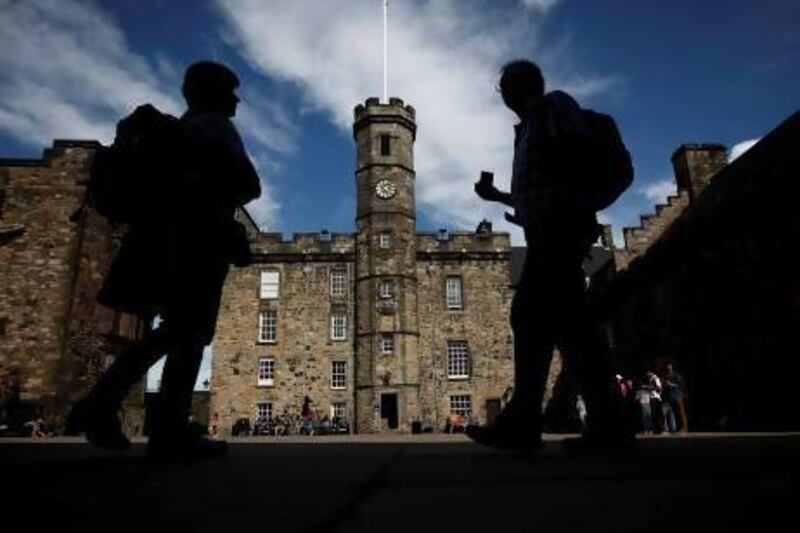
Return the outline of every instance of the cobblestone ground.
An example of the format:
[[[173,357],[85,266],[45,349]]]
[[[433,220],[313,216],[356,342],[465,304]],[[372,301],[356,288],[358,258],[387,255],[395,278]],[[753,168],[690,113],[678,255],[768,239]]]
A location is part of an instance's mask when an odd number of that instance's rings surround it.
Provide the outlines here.
[[[62,531],[346,531],[580,531],[603,526],[616,531],[673,531],[681,529],[768,531],[772,527],[794,523],[798,486],[800,435],[700,435],[643,439],[631,454],[569,455],[553,437],[538,456],[495,451],[469,443],[459,436],[324,438],[294,442],[277,439],[235,441],[227,458],[210,461],[156,466],[145,459],[141,443],[122,456],[100,452],[75,439],[0,441],[3,523]]]

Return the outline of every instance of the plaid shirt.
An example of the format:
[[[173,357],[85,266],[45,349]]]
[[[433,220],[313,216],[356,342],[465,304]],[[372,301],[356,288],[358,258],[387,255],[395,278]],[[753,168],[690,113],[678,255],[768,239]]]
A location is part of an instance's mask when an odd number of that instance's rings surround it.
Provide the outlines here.
[[[515,144],[511,185],[511,194],[516,216],[523,227],[532,229],[544,226],[548,221],[561,220],[582,212],[585,201],[574,181],[570,179],[568,168],[548,169],[545,164],[545,157],[554,155],[545,152],[554,145],[553,140],[561,136],[587,134],[587,128],[579,106],[569,95],[560,91],[554,91],[531,103],[520,123],[515,126]]]

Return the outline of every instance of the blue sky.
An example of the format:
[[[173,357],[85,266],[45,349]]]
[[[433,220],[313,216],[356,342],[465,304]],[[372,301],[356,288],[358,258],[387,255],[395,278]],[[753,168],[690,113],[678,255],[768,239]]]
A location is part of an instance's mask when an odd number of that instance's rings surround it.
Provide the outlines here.
[[[476,200],[470,186],[482,168],[495,170],[499,184],[508,183],[514,116],[504,109],[493,88],[502,62],[526,56],[542,64],[549,87],[570,90],[583,105],[614,115],[633,156],[637,179],[629,191],[602,216],[620,232],[673,190],[670,154],[682,142],[722,142],[738,153],[800,107],[800,3],[795,0],[662,1],[650,0],[390,0],[390,92],[416,106],[419,126],[416,153],[419,229],[472,228],[484,216],[507,230],[500,210]],[[241,75],[243,104],[235,121],[260,172],[265,194],[248,207],[261,226],[272,231],[352,231],[354,224],[353,146],[350,129],[353,105],[381,92],[382,33],[381,0],[95,0],[0,0],[0,157],[38,157],[54,138],[112,139],[114,123],[140,103],[152,102],[166,111],[181,113],[180,81],[183,69],[194,60],[210,58],[228,63]],[[521,245],[519,232],[511,235]]]

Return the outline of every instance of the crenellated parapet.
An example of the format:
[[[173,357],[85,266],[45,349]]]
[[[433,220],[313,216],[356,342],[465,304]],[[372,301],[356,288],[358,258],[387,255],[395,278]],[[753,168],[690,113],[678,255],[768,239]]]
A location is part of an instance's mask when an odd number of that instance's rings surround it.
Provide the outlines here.
[[[510,234],[502,232],[495,232],[482,234],[473,232],[418,232],[416,236],[417,250],[417,258],[425,259],[507,259],[511,252]]]
[[[293,233],[290,239],[285,239],[283,233],[275,232],[264,232],[258,234],[251,242],[251,248],[258,262],[295,261],[303,260],[312,261],[354,261],[355,247],[355,235],[350,233],[330,233],[326,232],[304,233]]]
[[[359,131],[369,124],[381,123],[392,124],[401,124],[410,130],[415,137],[416,130],[416,111],[414,107],[410,105],[406,105],[401,98],[392,97],[388,104],[381,104],[377,97],[366,98],[365,104],[358,104],[354,109],[354,119],[353,132],[356,139]]]
[[[625,270],[632,261],[641,256],[663,235],[678,217],[692,206],[717,173],[727,165],[727,150],[724,145],[713,143],[682,144],[673,154],[671,159],[673,164],[677,193],[668,197],[665,203],[656,205],[654,213],[640,215],[640,225],[623,228],[624,248],[613,250],[616,270]]]
[[[623,252],[626,257],[625,266],[634,258],[644,253],[684,211],[689,206],[690,200],[688,191],[679,189],[678,194],[667,197],[667,203],[657,205],[654,213],[640,216],[640,226],[622,228],[625,242]],[[624,268],[623,265],[618,264],[618,268]]]

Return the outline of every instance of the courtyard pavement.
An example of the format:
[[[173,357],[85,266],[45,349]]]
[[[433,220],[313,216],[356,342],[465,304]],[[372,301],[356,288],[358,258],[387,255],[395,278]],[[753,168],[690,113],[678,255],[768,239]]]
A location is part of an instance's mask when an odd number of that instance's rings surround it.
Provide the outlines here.
[[[129,454],[117,455],[95,450],[80,439],[0,439],[1,520],[5,531],[24,529],[63,531],[201,531],[343,531],[409,532],[438,531],[585,531],[602,528],[613,531],[740,530],[765,531],[797,528],[800,462],[800,434],[693,434],[640,439],[634,453],[573,455],[565,452],[555,436],[548,438],[544,450],[536,456],[496,451],[473,444],[460,435],[259,438],[234,440],[227,458],[191,463],[159,465],[146,461],[140,441]]]

